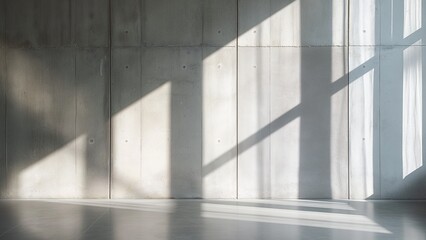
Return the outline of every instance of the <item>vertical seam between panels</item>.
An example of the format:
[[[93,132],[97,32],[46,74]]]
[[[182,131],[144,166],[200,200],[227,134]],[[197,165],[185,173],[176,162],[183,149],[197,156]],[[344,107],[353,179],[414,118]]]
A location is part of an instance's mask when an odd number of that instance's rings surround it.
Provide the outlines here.
[[[344,52],[347,52],[347,65],[346,69],[347,73],[347,109],[347,113],[348,121],[347,119],[348,128],[347,130],[348,136],[347,151],[348,149],[347,156],[347,163],[348,161],[347,170],[347,176],[348,180],[347,185],[347,199],[351,199],[351,171],[350,167],[351,161],[350,157],[351,145],[351,135],[350,128],[351,124],[350,117],[351,117],[350,110],[350,100],[351,102],[350,95],[350,4],[351,0],[348,0],[346,9],[347,13],[347,43],[348,49]]]
[[[111,191],[112,183],[112,129],[112,0],[109,0],[109,77],[108,81],[109,85],[108,107],[109,111],[108,116],[109,114],[109,155],[108,162],[109,160],[108,169],[108,199],[111,199],[112,195]]]
[[[239,0],[236,0],[236,53],[236,154],[236,199],[239,199]]]

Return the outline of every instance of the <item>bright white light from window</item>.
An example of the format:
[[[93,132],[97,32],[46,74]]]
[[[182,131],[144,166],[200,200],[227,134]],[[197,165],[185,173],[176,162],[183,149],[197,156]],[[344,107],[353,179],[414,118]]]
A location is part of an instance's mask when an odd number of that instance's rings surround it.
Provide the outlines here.
[[[422,27],[422,0],[404,0],[404,38],[408,36],[418,30]]]
[[[403,160],[403,178],[404,178],[417,169],[422,166],[423,161],[422,158],[422,51],[420,46],[411,46],[404,50],[403,57],[404,62],[403,73],[403,138],[402,142],[403,154],[402,158]],[[421,44],[420,40],[415,44]]]

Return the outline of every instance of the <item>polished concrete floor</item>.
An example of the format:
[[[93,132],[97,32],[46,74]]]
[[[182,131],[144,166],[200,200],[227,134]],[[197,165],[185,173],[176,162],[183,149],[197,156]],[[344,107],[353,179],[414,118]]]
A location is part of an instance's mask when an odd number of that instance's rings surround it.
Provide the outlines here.
[[[367,240],[378,239],[419,240],[426,239],[426,201],[346,201],[280,200],[1,200],[0,205],[0,239],[145,239],[150,240],[165,239],[170,240],[189,239],[193,240],[200,239],[206,240],[237,239],[245,240],[258,239],[264,240],[275,239],[323,239],[327,240],[342,239],[358,239]]]

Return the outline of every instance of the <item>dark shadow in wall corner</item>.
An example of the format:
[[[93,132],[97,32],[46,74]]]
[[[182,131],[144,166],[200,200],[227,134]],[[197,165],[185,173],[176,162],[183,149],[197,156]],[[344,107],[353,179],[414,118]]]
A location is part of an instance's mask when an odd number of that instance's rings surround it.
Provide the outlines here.
[[[240,36],[261,23],[272,16],[277,13],[291,4],[295,2],[295,0],[268,0],[270,1],[252,0],[249,1],[245,0],[239,0],[238,8],[239,13],[245,12],[244,15],[239,14],[238,29],[238,36]],[[261,36],[261,33],[256,32],[256,36]],[[227,41],[231,41],[235,39],[230,39]],[[268,32],[271,29],[267,29]]]
[[[405,199],[412,200],[425,199],[426,195],[424,191],[426,184],[426,169],[424,165],[407,176],[395,185],[395,188],[392,189],[390,197],[386,196],[382,197],[382,199]],[[374,195],[367,199],[374,199]]]

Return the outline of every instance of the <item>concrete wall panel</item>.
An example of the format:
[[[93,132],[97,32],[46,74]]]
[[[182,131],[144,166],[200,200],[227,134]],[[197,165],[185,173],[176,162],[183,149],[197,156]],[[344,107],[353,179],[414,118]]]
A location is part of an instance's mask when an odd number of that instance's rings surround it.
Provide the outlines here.
[[[0,99],[9,98],[0,102],[0,156],[5,153],[6,140],[8,156],[0,161],[2,196],[9,197],[108,197],[110,169],[112,173],[112,196],[133,198],[176,197],[230,197],[253,198],[257,197],[346,198],[349,188],[350,198],[424,198],[423,134],[423,46],[426,4],[419,0],[390,1],[380,0],[343,1],[337,0],[270,0],[213,1],[183,0],[113,0],[111,8],[108,0],[28,0],[0,0],[0,66],[2,57],[7,65],[1,66]],[[112,153],[110,157],[109,118],[112,118]],[[234,47],[238,34],[240,47],[238,58]],[[113,57],[109,56],[109,38],[113,43]],[[349,56],[345,48],[348,33],[350,37]],[[2,142],[1,134],[5,135],[7,125],[7,139]],[[349,59],[349,75],[345,73]],[[108,69],[112,57],[112,72]],[[7,180],[9,191],[4,190]],[[113,157],[113,167],[108,166]]]
[[[238,197],[243,198],[257,198],[270,197],[271,184],[270,145],[270,126],[269,128],[270,118],[269,112],[270,106],[270,48],[239,47],[238,78],[238,148]]]
[[[380,197],[386,196],[390,197],[392,191],[398,182],[403,179],[402,164],[402,146],[403,128],[402,124],[403,100],[403,72],[402,68],[403,64],[402,53],[401,49],[396,49],[392,48],[382,48],[380,58],[380,73],[381,77],[380,86],[380,138],[381,184],[381,190]]]
[[[272,0],[271,3],[271,12],[275,13],[271,15],[270,19],[271,39],[270,44],[273,46],[300,46],[300,41],[301,33],[298,31],[301,29],[300,22],[300,9],[301,5],[300,1],[289,0],[285,1],[281,0]]]
[[[331,65],[329,66],[323,65],[324,69],[330,67],[331,75],[331,85],[328,89],[330,96],[330,105],[331,109],[330,118],[330,174],[331,198],[336,199],[349,199],[349,162],[348,158],[349,154],[349,105],[349,91],[348,60],[348,47],[334,47],[325,51],[331,51]]]
[[[257,0],[239,1],[239,32],[240,36],[239,41],[240,46],[315,46],[346,45],[347,33],[346,29],[347,17],[347,1],[338,1],[334,0],[320,1],[310,0],[306,1],[284,0],[273,0],[268,2]]]
[[[109,36],[109,5],[107,0],[94,0],[86,1],[78,0],[74,1],[68,0],[55,0],[41,1],[31,0],[29,1],[20,0],[16,1],[6,1],[6,22],[9,24],[6,27],[6,34],[7,44],[13,47],[57,47],[70,46],[74,44],[85,47],[90,46],[108,46]]]
[[[360,0],[356,1],[350,1],[349,10],[350,21],[349,36],[349,44],[357,46],[357,45],[372,46],[380,43],[380,1],[374,0]]]
[[[176,58],[167,62],[162,63],[173,53],[168,53],[167,48],[160,48],[158,49],[143,49],[141,61],[142,70],[141,89],[141,109],[142,113],[141,118],[141,139],[142,143],[141,168],[141,179],[142,197],[150,198],[166,198],[171,196],[171,192],[170,188],[171,184],[171,118],[171,80],[174,76],[170,69],[178,69],[183,66]]]
[[[112,20],[111,18],[112,26],[111,32],[112,44],[114,46],[140,46],[142,42],[141,35],[142,28],[141,27],[141,20],[145,17],[141,14],[143,2],[142,0],[114,0],[111,2],[112,6]]]
[[[385,45],[389,46],[398,45],[404,46],[415,45],[425,45],[424,41],[418,41],[426,36],[426,30],[422,27],[426,21],[423,16],[426,10],[426,5],[419,0],[392,1],[380,0],[363,0],[359,1],[350,1],[350,21],[351,25],[350,32],[350,37],[351,45],[365,45],[369,46],[378,45]]]
[[[351,1],[350,10],[351,21],[350,43],[359,47],[352,47],[349,55],[351,88],[350,101],[351,114],[350,119],[351,126],[350,135],[350,172],[351,198],[386,199],[416,199],[425,197],[423,193],[419,188],[424,185],[426,177],[422,165],[423,128],[421,119],[423,104],[422,83],[423,62],[424,49],[419,46],[424,44],[422,39],[426,31],[421,27],[425,20],[422,16],[425,11],[425,6],[422,1],[414,0],[401,1],[369,0],[361,1]]]
[[[315,48],[280,48],[271,52],[271,119],[270,128],[271,134],[272,196],[278,198],[347,198],[348,187],[347,182],[348,163],[347,158],[347,84],[348,80],[345,74],[345,48],[335,47],[319,47]]]
[[[301,72],[300,59],[300,49],[296,48],[281,48],[271,51],[271,122],[274,122],[274,128],[271,132],[271,159],[272,197],[277,198],[298,198],[298,193],[300,150],[300,119],[301,97],[301,87],[300,76]]]
[[[6,158],[6,130],[5,126],[6,118],[6,97],[5,93],[6,87],[6,54],[5,49],[0,47],[0,197],[2,197],[5,191],[7,185],[6,180],[7,180],[6,175],[6,163],[7,165]]]
[[[6,114],[5,110],[6,104],[6,98],[5,94],[6,88],[6,59],[5,36],[5,0],[0,0],[0,61],[0,183],[0,198],[4,195],[7,184],[6,181],[7,180],[6,175],[6,148],[5,150],[6,142],[6,127],[5,129]]]
[[[322,1],[310,0],[300,0],[300,15],[296,14],[296,19],[300,17],[300,29],[295,28],[293,29],[284,29],[284,32],[289,31],[296,32],[292,34],[300,33],[301,38],[300,43],[301,46],[339,46],[346,45],[347,37],[347,0],[326,0]]]
[[[345,48],[337,47],[320,47],[316,48],[301,48],[301,102],[302,106],[300,116],[300,137],[299,194],[299,198],[347,198],[347,174],[348,170],[347,155],[348,151],[347,100],[347,88],[348,80],[346,74]]]
[[[204,0],[203,19],[203,35],[203,43],[208,46],[235,46],[236,42],[237,32],[237,0]]]
[[[236,98],[237,94],[236,89],[237,84],[236,73],[236,50],[233,46],[223,48],[204,48],[203,73],[203,141],[203,198],[237,198],[237,164],[236,160],[237,154],[237,134],[236,123],[237,125]]]
[[[350,185],[350,199],[380,198],[380,177],[379,126],[379,112],[380,82],[379,75],[380,71],[379,66],[379,53],[380,49],[375,47],[363,47],[351,46],[349,50],[349,77],[350,81],[349,90],[349,111],[350,133],[349,131],[350,145],[349,153],[350,171],[349,179]]]
[[[5,35],[6,17],[6,1],[4,0],[0,0],[0,48],[6,47],[5,46]]]
[[[76,131],[75,116],[75,68],[73,51],[69,49],[54,49],[50,50],[8,50],[7,61],[8,78],[7,83],[7,152],[9,197],[20,198],[60,197],[65,198],[80,196],[77,173],[78,171],[75,165],[75,135]]]
[[[130,198],[142,196],[141,190],[143,183],[141,180],[141,165],[142,161],[141,144],[141,128],[142,124],[141,103],[143,96],[141,96],[141,63],[140,59],[141,55],[139,48],[115,48],[112,54],[112,131],[112,190],[112,198]]]
[[[403,22],[404,12],[403,14],[404,6],[404,1],[398,0],[400,1],[386,1],[380,0],[379,11],[380,9],[380,45],[384,44],[385,45],[393,45],[392,42],[398,42],[398,40],[402,39],[403,35]]]
[[[391,46],[396,45],[424,45],[425,43],[419,40],[426,36],[426,30],[422,27],[425,22],[424,15],[426,7],[423,1],[418,0],[390,1],[380,0],[380,40],[381,45],[387,45]]]
[[[75,0],[74,5],[74,10],[73,15],[74,21],[75,41],[78,46],[85,47],[105,47],[109,46],[109,17],[110,13],[109,6],[109,0]]]
[[[405,0],[402,5],[396,5],[396,7],[400,7],[395,15],[402,15],[402,17],[395,17],[394,20],[399,22],[398,25],[400,24],[403,26],[398,26],[398,28],[402,28],[402,38],[393,38],[392,41],[388,41],[388,37],[383,39],[383,44],[390,44],[407,46],[412,45],[426,45],[425,41],[420,40],[425,39],[426,35],[426,30],[424,27],[426,23],[425,15],[426,13],[426,5],[423,1],[419,0]],[[387,21],[383,20],[380,22],[384,23]]]
[[[142,177],[144,197],[161,197],[188,198],[201,197],[202,175],[201,171],[202,127],[202,52],[201,48],[164,48],[145,48],[142,54],[142,109]]]
[[[76,164],[84,166],[84,170],[79,177],[84,180],[83,185],[84,189],[83,196],[87,198],[108,198],[109,180],[110,137],[109,126],[109,95],[110,91],[109,86],[110,77],[109,72],[109,50],[106,48],[98,48],[96,49],[83,49],[78,51],[76,55],[76,85],[77,89],[76,94],[76,117],[75,115],[77,137],[76,142]]]
[[[53,46],[69,46],[72,42],[72,26],[70,14],[71,10],[71,0],[48,0],[44,1],[34,0],[18,0],[16,1],[7,1],[6,20],[8,24],[7,28],[7,43],[12,46],[17,47],[30,47]]]
[[[111,198],[139,198],[144,197],[143,191],[142,146],[142,111],[141,107],[142,95],[142,78],[141,50],[138,46],[142,46],[142,20],[146,17],[143,14],[144,1],[138,0],[129,0],[125,1],[112,1],[111,35],[113,48],[111,59],[112,57],[111,112],[112,125],[111,148]]]
[[[202,1],[196,0],[146,0],[143,7],[144,11],[143,40],[147,46],[189,46],[200,45],[202,42],[203,27],[202,14]]]
[[[270,42],[270,19],[267,17],[270,15],[271,9],[269,2],[267,2],[256,0],[246,0],[242,1],[239,1],[238,8],[238,31],[239,37],[238,42],[239,46],[269,46]]]
[[[423,159],[422,152],[422,106],[423,102],[422,95],[422,84],[423,78],[422,73],[425,68],[422,62],[423,47],[417,46],[409,47],[383,47],[381,50],[380,75],[381,79],[380,86],[380,101],[381,105],[380,110],[380,148],[381,198],[407,198],[409,199],[424,198],[425,194],[421,189],[425,182],[426,176],[422,166]]]

